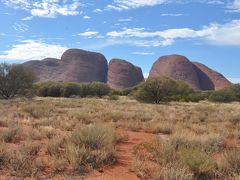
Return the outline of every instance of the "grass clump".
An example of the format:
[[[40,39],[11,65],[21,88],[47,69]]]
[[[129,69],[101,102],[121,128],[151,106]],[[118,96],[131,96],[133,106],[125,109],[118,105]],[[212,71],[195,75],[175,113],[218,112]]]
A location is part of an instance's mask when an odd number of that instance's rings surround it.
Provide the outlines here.
[[[1,142],[0,143],[0,169],[8,164],[9,159],[9,155],[6,149],[6,147],[5,143]]]
[[[30,103],[32,104],[29,104],[23,107],[23,111],[29,114],[31,117],[35,118],[39,118],[51,116],[50,115],[53,110],[53,107],[51,105],[45,104],[36,104]]]
[[[224,149],[225,144],[224,143],[224,138],[219,135],[215,134],[210,134],[200,135],[196,135],[189,132],[176,132],[171,138],[171,142],[173,146],[177,149],[185,148],[196,149],[207,152],[218,152]]]
[[[101,125],[94,124],[92,125],[86,126],[81,129],[80,130],[80,131],[73,133],[71,139],[73,143],[79,146],[84,146],[87,148],[94,150],[103,148],[113,144],[116,138],[116,137],[112,129],[110,128],[105,127]]]
[[[11,166],[15,172],[16,172],[20,175],[18,176],[24,176],[24,177],[28,176],[28,177],[33,175],[33,174],[37,172],[37,170],[35,166],[34,165],[34,160],[39,151],[42,145],[34,144],[31,142],[27,142],[16,152],[13,154],[10,160]]]
[[[239,174],[240,176],[240,150],[238,149],[232,149],[234,150],[230,150],[224,153],[224,159],[223,157],[224,161],[225,165],[224,165],[226,170],[228,171],[226,172],[230,172],[232,173]]]
[[[194,176],[198,179],[210,179],[216,167],[216,164],[212,157],[207,154],[207,153],[192,149],[182,149],[180,152],[181,157],[181,161],[186,165],[188,166],[190,170],[194,173]]]
[[[70,140],[66,145],[66,152],[67,158],[71,165],[73,165],[74,169],[80,171],[87,171],[92,168],[97,168],[104,164],[113,164],[116,160],[116,156],[114,148],[114,143],[117,141],[116,136],[111,128],[105,127],[101,125],[93,124],[91,125],[85,126],[78,131],[74,132],[70,138]]]
[[[162,169],[161,169],[155,174],[154,179],[169,180],[193,180],[194,178],[193,173],[190,172],[187,168],[174,165],[168,165],[170,166],[165,167]]]
[[[1,135],[4,142],[10,143],[14,143],[20,141],[22,138],[23,133],[21,128],[17,126],[13,126],[15,127],[11,127],[2,133],[2,135]]]

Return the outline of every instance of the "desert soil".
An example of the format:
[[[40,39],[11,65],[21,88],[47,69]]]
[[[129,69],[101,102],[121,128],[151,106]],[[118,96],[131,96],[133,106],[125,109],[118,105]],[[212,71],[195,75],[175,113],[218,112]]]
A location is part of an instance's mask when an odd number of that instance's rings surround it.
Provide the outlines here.
[[[148,141],[154,138],[156,136],[153,134],[142,132],[138,132],[128,131],[118,130],[118,134],[119,133],[127,137],[126,140],[124,140],[116,145],[117,157],[117,163],[113,166],[104,167],[104,168],[95,171],[86,178],[88,180],[136,180],[140,179],[137,175],[130,171],[131,164],[133,159],[133,147],[138,144]]]

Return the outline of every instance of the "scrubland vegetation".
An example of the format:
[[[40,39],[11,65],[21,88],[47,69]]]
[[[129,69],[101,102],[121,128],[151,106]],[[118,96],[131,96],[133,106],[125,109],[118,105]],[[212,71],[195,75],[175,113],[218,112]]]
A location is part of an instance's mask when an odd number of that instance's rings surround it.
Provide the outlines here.
[[[145,179],[239,179],[240,155],[240,130],[240,107],[239,103],[218,104],[209,102],[193,103],[168,103],[156,105],[139,103],[126,97],[122,97],[116,101],[110,100],[106,97],[101,99],[93,98],[35,98],[31,100],[25,99],[1,100],[0,107],[0,172],[8,177],[14,176],[23,177],[50,178],[56,176],[60,176],[68,178],[87,176],[93,169],[97,169],[106,165],[112,165],[117,162],[116,150],[115,145],[124,139],[117,133],[118,129],[134,131],[143,131],[155,134],[155,138],[134,147],[133,152],[134,159],[129,169],[133,171],[140,177]]]
[[[20,66],[8,66],[2,65],[0,75],[1,86],[0,91],[0,146],[0,178],[9,179],[15,177],[32,177],[38,179],[44,179],[56,177],[64,179],[77,179],[88,177],[93,170],[105,167],[110,167],[119,162],[117,144],[127,142],[128,137],[118,132],[130,132],[137,131],[151,134],[154,138],[142,143],[137,144],[131,149],[133,158],[131,166],[127,168],[143,179],[176,180],[213,180],[217,179],[224,180],[236,180],[240,178],[240,85],[236,84],[222,90],[212,92],[210,91],[201,92],[193,90],[186,84],[163,77],[150,78],[138,86],[123,90],[113,90],[106,84],[96,82],[90,83],[62,83],[50,82],[34,85],[34,74]],[[15,81],[17,77],[21,77],[19,81]],[[17,76],[18,72],[23,75]]]

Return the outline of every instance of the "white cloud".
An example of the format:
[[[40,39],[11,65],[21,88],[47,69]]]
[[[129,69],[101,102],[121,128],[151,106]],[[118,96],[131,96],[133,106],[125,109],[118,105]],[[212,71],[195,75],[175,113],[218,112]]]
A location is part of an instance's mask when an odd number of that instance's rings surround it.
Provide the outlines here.
[[[8,50],[3,52],[3,54],[0,54],[0,60],[40,60],[49,57],[56,58],[60,58],[64,51],[68,49],[67,47],[55,44],[48,44],[40,41],[32,40],[25,40],[23,41],[22,41],[18,44],[12,46],[11,49]]]
[[[119,22],[129,22],[133,20],[131,18],[127,18],[125,19],[118,19]]]
[[[149,52],[132,52],[132,54],[137,55],[143,55],[144,56],[153,55],[155,53]]]
[[[172,13],[166,14],[163,13],[159,15],[164,16],[169,16],[176,17],[183,16],[183,14],[170,14]]]
[[[153,6],[165,4],[170,3],[192,3],[190,2],[198,3],[215,4],[217,5],[224,4],[224,1],[222,0],[113,0],[113,3],[107,5],[106,9],[109,10],[115,10],[119,11],[133,9],[149,6]],[[234,0],[237,1],[239,0]]]
[[[109,4],[106,8],[108,9],[119,10],[117,11],[132,9],[138,8],[146,6],[153,6],[165,3],[170,0],[113,0],[115,1],[111,4]]]
[[[233,12],[240,12],[240,0],[233,0],[233,1],[228,7],[228,9],[231,9],[228,11]]]
[[[27,16],[29,17],[22,18],[22,21],[29,21],[29,20],[33,19],[33,16]]]
[[[222,0],[205,0],[207,4],[213,4],[220,5],[224,4],[224,1]]]
[[[13,26],[14,30],[18,32],[24,32],[28,31],[29,26],[23,23],[15,23]]]
[[[133,45],[147,47],[169,46],[173,44],[175,40],[180,39],[201,39],[206,41],[211,44],[224,45],[236,46],[240,46],[240,20],[233,20],[225,24],[211,24],[200,29],[196,30],[189,28],[170,29],[159,31],[148,31],[144,28],[124,28],[120,31],[112,31],[107,33],[106,36],[113,39],[117,42],[119,38],[124,42],[133,42]]]
[[[15,9],[21,9],[28,12],[33,16],[49,18],[53,18],[57,16],[57,15],[70,16],[78,15],[79,14],[78,9],[81,5],[81,3],[76,0],[68,0],[70,1],[64,0],[39,0],[35,1],[31,0],[3,0],[4,4],[14,8]],[[30,17],[27,17],[22,20],[29,20]]]
[[[86,15],[82,17],[84,18],[82,19],[91,19],[91,17]]]
[[[98,8],[96,9],[92,12],[99,13],[103,12],[103,10],[102,10]]]
[[[77,35],[82,36],[87,38],[91,38],[97,36],[99,33],[95,31],[85,31],[87,32],[80,33]]]
[[[240,20],[234,20],[230,22],[222,25],[218,24],[213,24],[212,26],[214,30],[206,37],[209,42],[214,44],[225,45],[240,46]]]

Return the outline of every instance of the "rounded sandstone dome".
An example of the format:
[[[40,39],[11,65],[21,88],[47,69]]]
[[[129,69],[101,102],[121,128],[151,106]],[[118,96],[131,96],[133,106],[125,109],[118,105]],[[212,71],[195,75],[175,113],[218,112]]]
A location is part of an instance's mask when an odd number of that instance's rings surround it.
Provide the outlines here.
[[[231,85],[231,82],[226,79],[223,75],[215,71],[200,63],[196,62],[192,62],[195,67],[196,70],[198,74],[200,85],[202,90],[218,90],[222,89]]]
[[[200,86],[198,76],[193,65],[185,56],[177,55],[170,55],[166,56],[163,56],[158,59],[153,65],[150,72],[150,77],[159,76],[165,76],[171,78],[175,80],[180,80],[185,82],[190,85],[193,89],[200,89]]]
[[[123,89],[135,86],[139,84],[140,82],[144,80],[143,74],[141,68],[138,67],[124,60],[118,59],[112,59],[109,64],[108,79],[108,83],[110,86],[111,87],[117,89]]]
[[[68,72],[66,75],[71,77],[65,77],[69,80],[67,81],[82,82],[91,82],[96,81],[103,82],[107,83],[107,78],[108,64],[106,59],[102,54],[94,52],[87,51],[79,49],[70,49],[66,51],[62,54],[61,60],[63,65],[65,65],[66,69]]]

